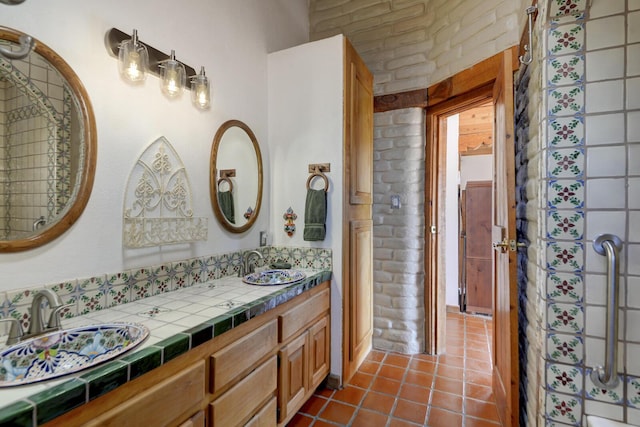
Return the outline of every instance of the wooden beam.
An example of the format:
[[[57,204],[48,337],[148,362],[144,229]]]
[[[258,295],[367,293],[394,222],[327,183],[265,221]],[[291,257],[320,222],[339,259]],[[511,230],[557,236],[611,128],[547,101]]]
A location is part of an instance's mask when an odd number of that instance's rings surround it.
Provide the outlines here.
[[[447,79],[428,88],[427,98],[429,107],[463,94],[488,84],[495,80],[495,77],[501,64],[503,53],[499,53]],[[517,56],[519,46],[512,46],[513,53],[512,70],[514,71],[519,68],[519,62]]]
[[[427,104],[427,89],[419,89],[400,93],[375,96],[374,99],[374,112],[376,113],[407,108],[426,108]]]

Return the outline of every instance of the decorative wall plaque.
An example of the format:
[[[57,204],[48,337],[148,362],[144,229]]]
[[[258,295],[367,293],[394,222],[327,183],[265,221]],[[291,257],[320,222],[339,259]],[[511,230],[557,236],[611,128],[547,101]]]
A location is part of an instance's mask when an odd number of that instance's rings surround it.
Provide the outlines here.
[[[123,243],[125,247],[135,248],[156,246],[207,240],[207,218],[194,218],[192,208],[192,193],[185,167],[170,143],[165,137],[160,137],[147,148],[137,161],[129,177],[125,197],[123,217]]]

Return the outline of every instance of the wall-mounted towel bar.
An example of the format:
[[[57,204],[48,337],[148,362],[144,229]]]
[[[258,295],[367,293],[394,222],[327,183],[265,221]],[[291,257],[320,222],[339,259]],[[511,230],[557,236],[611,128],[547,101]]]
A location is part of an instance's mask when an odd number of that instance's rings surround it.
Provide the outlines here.
[[[619,237],[611,234],[604,234],[597,237],[593,243],[594,250],[599,254],[607,257],[607,313],[605,339],[606,339],[605,356],[605,366],[595,365],[591,373],[591,379],[595,385],[603,389],[610,390],[615,388],[619,383],[619,379],[617,367],[618,327],[619,297],[619,252],[622,248],[622,242]]]

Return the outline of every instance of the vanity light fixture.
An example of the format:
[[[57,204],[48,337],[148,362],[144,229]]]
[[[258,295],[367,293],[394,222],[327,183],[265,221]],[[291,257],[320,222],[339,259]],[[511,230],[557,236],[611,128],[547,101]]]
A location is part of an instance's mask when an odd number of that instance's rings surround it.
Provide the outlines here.
[[[134,28],[133,34],[131,39],[121,42],[119,46],[118,61],[120,74],[125,79],[133,83],[139,83],[145,80],[146,76],[146,71],[149,66],[149,58],[148,51],[145,45],[139,42],[137,32]]]
[[[210,104],[210,90],[209,83],[208,79],[205,74],[205,70],[204,66],[202,66],[199,74],[190,78],[191,79],[192,101],[196,107],[203,110],[209,108]]]
[[[175,55],[175,51],[171,49],[171,54],[169,59],[159,64],[161,71],[161,87],[164,94],[171,98],[179,97],[182,93],[186,82],[186,73],[184,65],[176,60]]]
[[[105,42],[107,49],[113,57],[118,58],[121,72],[126,80],[140,83],[144,78],[143,72],[148,72],[160,78],[161,88],[164,94],[170,98],[178,98],[185,88],[192,91],[192,100],[195,106],[200,109],[207,109],[210,105],[210,84],[202,66],[200,73],[196,73],[194,68],[176,59],[174,50],[168,55],[139,40],[135,29],[132,36],[112,27],[106,34]],[[133,67],[126,66],[121,57],[131,57],[130,63],[136,63]],[[187,86],[186,81],[188,77],[191,84]],[[136,51],[138,56],[128,53]],[[137,49],[132,48],[137,45]]]

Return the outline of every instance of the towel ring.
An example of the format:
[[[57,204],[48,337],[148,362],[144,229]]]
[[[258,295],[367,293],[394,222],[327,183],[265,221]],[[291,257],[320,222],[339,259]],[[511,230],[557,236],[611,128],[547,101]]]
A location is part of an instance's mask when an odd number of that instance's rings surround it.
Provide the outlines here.
[[[231,179],[227,177],[222,177],[217,181],[218,189],[219,190],[220,185],[222,182],[226,182],[229,186],[229,191],[232,192],[233,190],[233,185]]]
[[[324,182],[324,191],[327,192],[329,188],[329,182],[327,176],[323,173],[319,172],[321,173],[315,173],[311,174],[307,180],[306,187],[308,191],[310,189],[310,185],[313,178],[318,177],[322,178]]]

